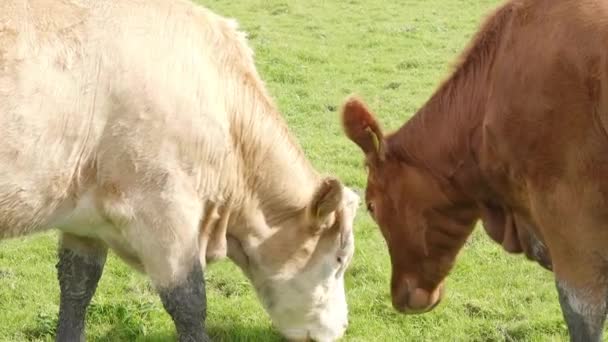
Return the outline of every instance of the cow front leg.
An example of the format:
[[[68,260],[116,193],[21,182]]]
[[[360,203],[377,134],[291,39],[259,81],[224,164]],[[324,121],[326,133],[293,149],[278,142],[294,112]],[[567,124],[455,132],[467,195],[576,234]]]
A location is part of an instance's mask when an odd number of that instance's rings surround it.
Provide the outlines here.
[[[178,220],[165,217],[158,217],[154,223],[167,222],[164,226],[180,227],[182,229],[165,229],[149,224],[143,224],[131,228],[133,232],[143,232],[137,235],[133,234],[133,243],[138,245],[140,259],[156,290],[162,302],[165,309],[172,319],[180,342],[198,342],[209,341],[204,327],[206,316],[206,298],[204,274],[200,259],[197,236],[198,236],[198,216],[191,215],[192,224],[188,225],[186,219],[180,220],[183,224],[170,223]]]
[[[60,237],[59,250],[59,260],[56,266],[60,288],[60,295],[59,316],[56,340],[64,342],[85,341],[85,317],[87,308],[95,292],[105,264],[107,253],[107,247],[101,242],[97,240],[82,238],[69,234],[64,234]]]
[[[606,315],[606,306],[605,293],[601,295],[601,299],[597,300],[590,298],[591,293],[587,290],[575,289],[568,286],[565,283],[558,280],[557,285],[558,296],[563,315],[567,325],[571,342],[602,342],[603,327]]]
[[[164,307],[173,319],[180,342],[195,342],[210,341],[204,330],[204,322],[206,318],[206,295],[203,271],[200,262],[197,257],[193,262],[193,266],[184,280],[171,286],[159,286],[158,291]]]
[[[150,175],[161,174],[166,176],[161,181],[119,190],[122,194],[119,201],[113,196],[100,199],[101,205],[105,208],[107,216],[116,218],[129,224],[121,226],[125,242],[131,249],[143,270],[149,277],[161,300],[165,309],[174,322],[179,342],[205,342],[209,340],[204,327],[206,315],[206,297],[203,270],[200,260],[199,235],[199,228],[205,208],[200,201],[198,193],[190,190],[190,184],[180,175],[174,179],[174,174],[163,169],[161,173],[154,169],[146,169],[145,162],[139,170],[143,173],[134,174],[132,179],[150,179]],[[142,194],[141,189],[152,189],[153,191]],[[128,215],[124,217],[125,207],[129,208]],[[159,189],[159,184],[168,186]]]

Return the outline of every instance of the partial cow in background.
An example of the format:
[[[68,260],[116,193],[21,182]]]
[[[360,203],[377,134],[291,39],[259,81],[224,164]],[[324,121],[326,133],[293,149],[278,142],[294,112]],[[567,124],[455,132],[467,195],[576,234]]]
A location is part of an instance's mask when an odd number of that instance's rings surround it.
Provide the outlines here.
[[[442,298],[444,280],[479,217],[487,232],[509,252],[522,253],[554,272],[560,302],[572,341],[600,341],[607,309],[608,287],[608,137],[608,1],[517,0],[507,2],[493,13],[477,33],[456,69],[421,109],[395,133],[385,136],[373,115],[359,99],[351,98],[345,103],[343,114],[345,132],[364,152],[369,171],[366,193],[367,205],[387,241],[392,263],[392,296],[394,308],[407,313],[426,312],[435,307]]]
[[[0,5],[0,238],[14,238],[58,226],[62,233],[58,267],[61,295],[57,341],[84,340],[85,313],[101,275],[109,247],[131,266],[149,275],[174,322],[181,341],[207,341],[204,325],[206,301],[202,267],[208,261],[227,255],[245,272],[278,329],[288,338],[332,341],[342,336],[348,323],[343,276],[354,252],[353,223],[359,197],[334,178],[322,178],[305,157],[258,76],[250,48],[234,22],[183,0],[67,1],[37,1],[5,0]]]

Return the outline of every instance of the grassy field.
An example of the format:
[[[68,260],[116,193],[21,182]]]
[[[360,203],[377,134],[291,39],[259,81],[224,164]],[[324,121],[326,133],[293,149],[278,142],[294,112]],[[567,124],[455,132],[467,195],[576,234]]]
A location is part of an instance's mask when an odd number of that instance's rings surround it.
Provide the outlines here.
[[[209,0],[204,3],[221,14],[237,18],[250,37],[260,72],[294,132],[316,167],[324,172],[336,174],[350,186],[360,189],[364,186],[365,176],[360,153],[341,133],[337,110],[346,94],[356,92],[363,96],[377,113],[387,129],[397,128],[424,102],[449,71],[450,64],[475,30],[484,13],[496,5],[497,0],[347,0],[243,0],[237,1]],[[401,316],[391,308],[389,292],[390,266],[385,245],[377,228],[362,208],[356,223],[357,250],[352,266],[347,274],[347,290],[351,324],[344,341],[563,341],[568,337],[560,312],[551,274],[521,257],[509,256],[492,243],[479,227],[470,239],[447,283],[447,297],[434,312],[419,316]],[[54,335],[59,295],[55,269],[55,233],[51,233],[18,240],[0,242],[0,341],[51,341]],[[173,324],[145,278],[133,272],[112,254],[87,317],[89,341],[164,341],[174,339]],[[209,313],[207,326],[216,341],[280,341],[247,281],[236,267],[227,261],[212,265],[207,273]]]

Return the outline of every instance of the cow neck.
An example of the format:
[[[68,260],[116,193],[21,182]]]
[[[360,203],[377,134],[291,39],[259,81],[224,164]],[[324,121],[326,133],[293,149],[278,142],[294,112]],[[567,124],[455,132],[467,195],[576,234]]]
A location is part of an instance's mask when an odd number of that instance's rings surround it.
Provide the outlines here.
[[[388,152],[401,161],[431,175],[438,183],[446,196],[450,198],[453,208],[443,208],[451,219],[449,229],[459,243],[454,251],[459,250],[466,239],[472,232],[479,214],[477,204],[477,190],[482,187],[483,179],[479,170],[477,147],[479,143],[479,129],[483,121],[483,111],[486,95],[484,89],[484,82],[476,78],[449,79],[411,119],[387,139]]]
[[[440,179],[452,179],[456,174],[478,170],[477,158],[480,139],[480,128],[482,123],[486,97],[485,82],[472,79],[463,78],[450,80],[440,88],[426,104],[403,126],[387,139],[390,150],[394,151],[409,163],[426,170]]]
[[[261,208],[268,223],[290,215],[307,206],[319,181],[319,176],[307,159],[296,139],[290,132],[285,120],[265,92],[264,86],[253,84],[247,91],[240,111],[235,111],[232,128],[232,134],[238,156],[245,198],[250,203]]]
[[[440,180],[448,180],[463,193],[475,199],[488,194],[488,186],[484,183],[479,164],[482,142],[482,127],[490,93],[493,65],[512,19],[514,10],[510,4],[497,9],[495,13],[487,18],[460,57],[459,63],[452,74],[438,89],[422,108],[396,132],[387,139],[388,147],[410,163],[428,170]]]

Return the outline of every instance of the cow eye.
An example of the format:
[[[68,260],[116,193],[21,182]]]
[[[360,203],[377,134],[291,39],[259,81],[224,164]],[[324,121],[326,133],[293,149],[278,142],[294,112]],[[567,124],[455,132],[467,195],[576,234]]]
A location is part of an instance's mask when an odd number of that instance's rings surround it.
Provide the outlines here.
[[[371,202],[367,202],[367,207],[368,213],[369,211],[372,215],[374,212],[374,204]]]
[[[337,262],[341,264],[343,262],[343,258],[340,256],[337,257]]]

